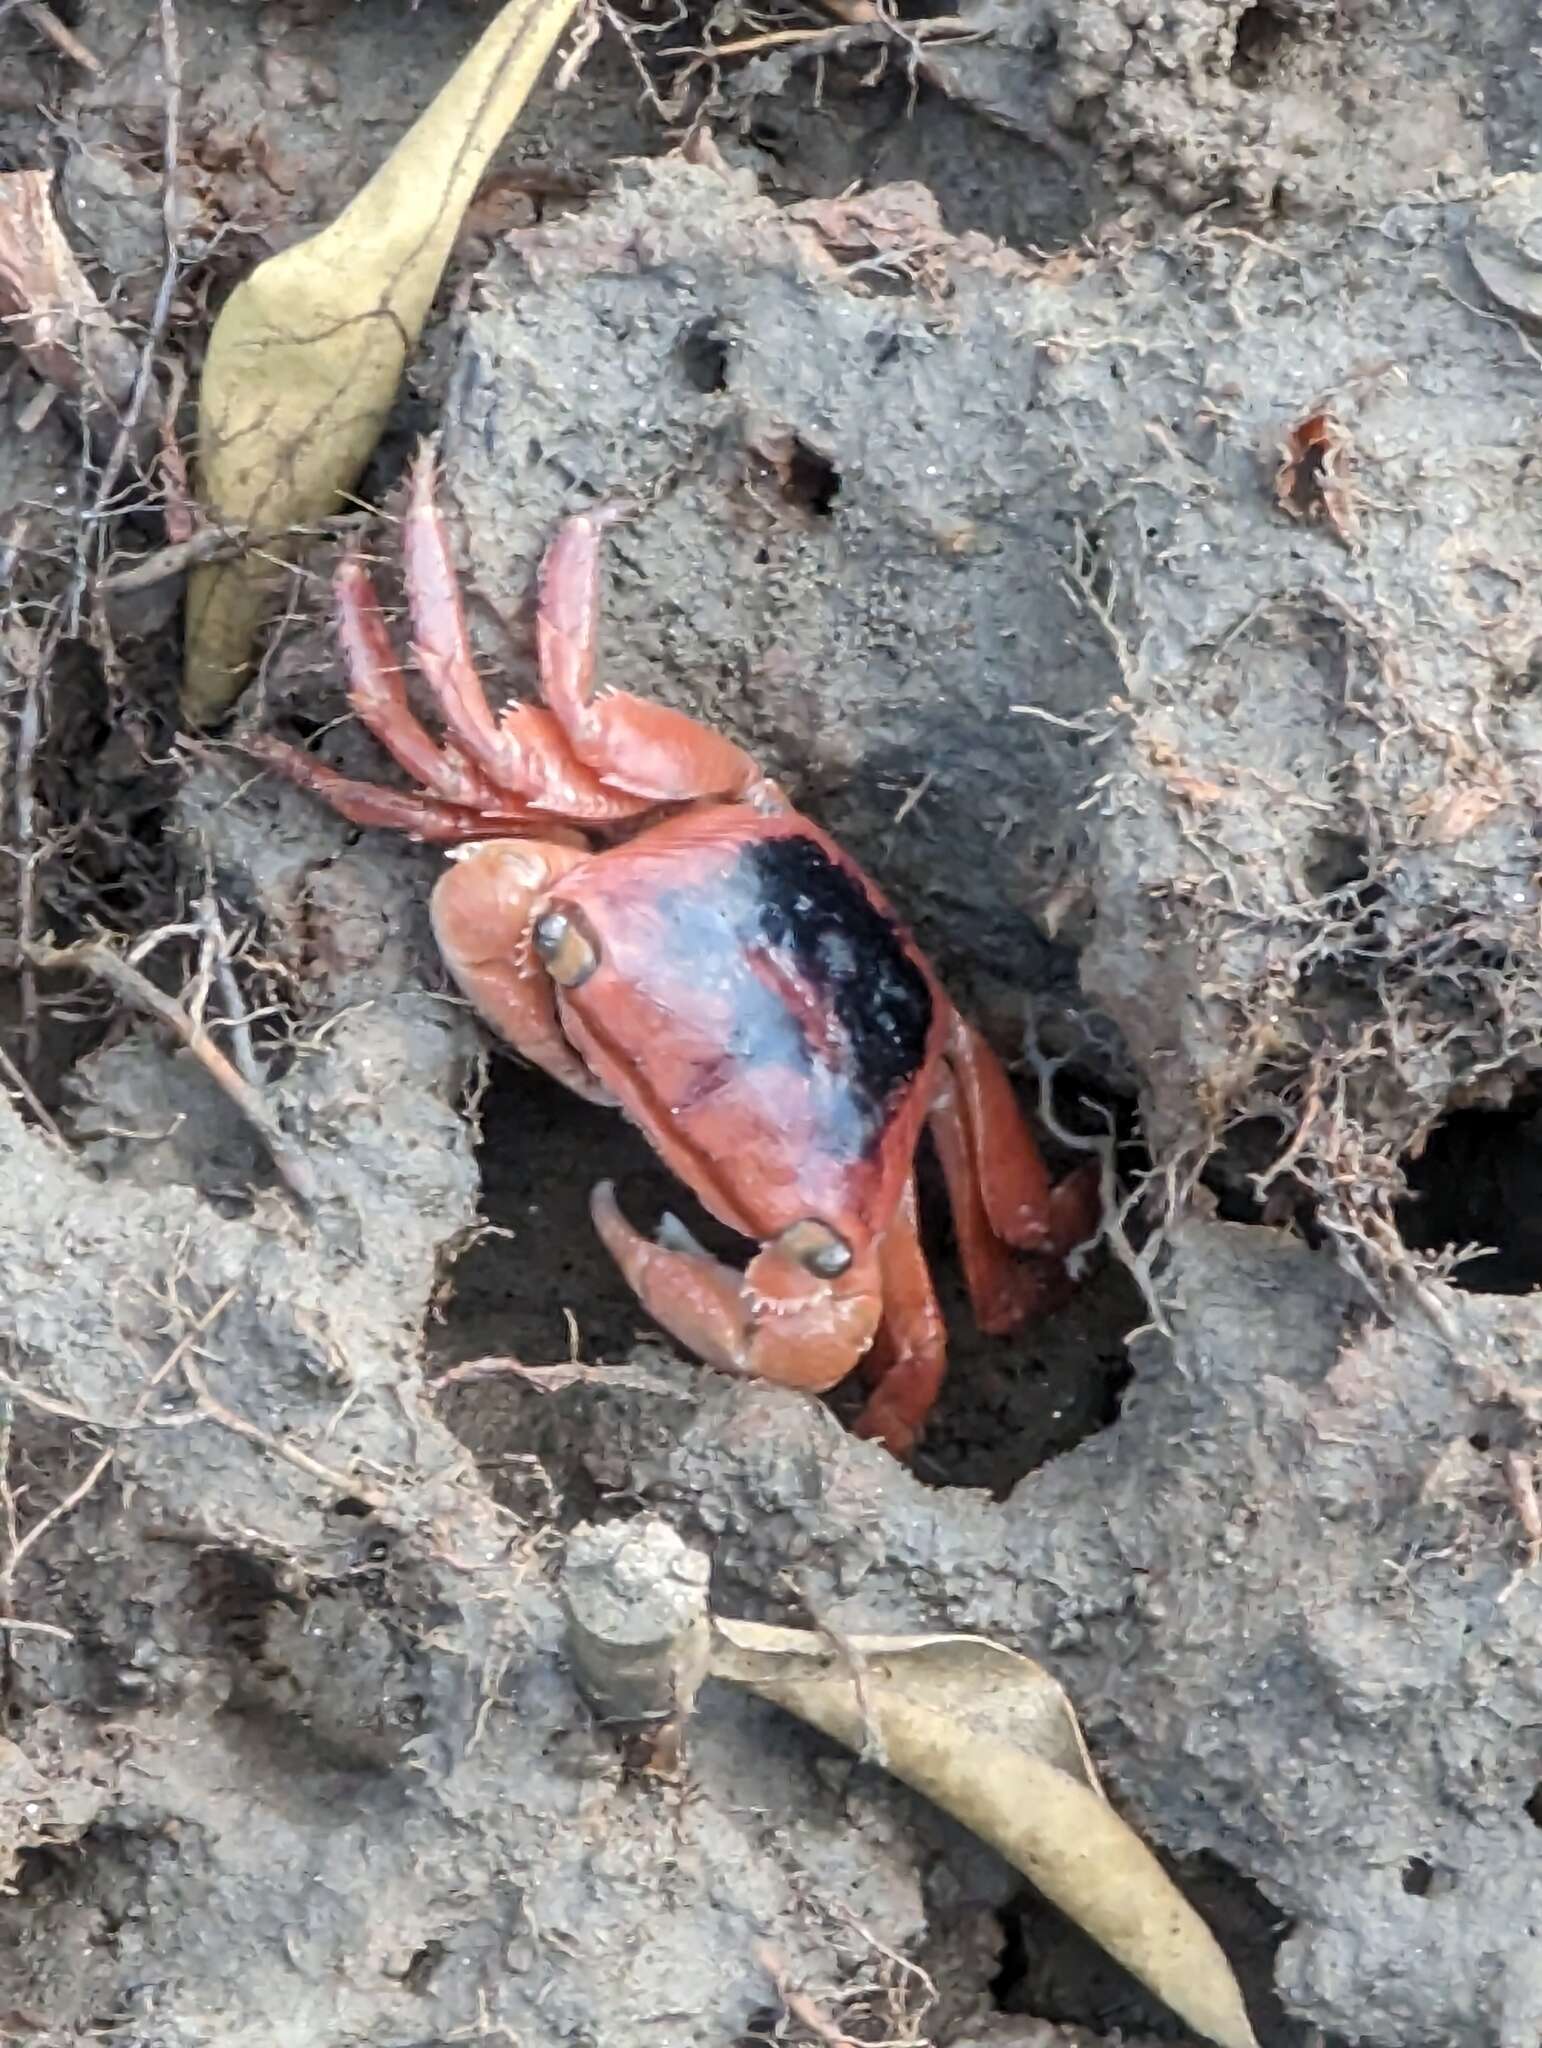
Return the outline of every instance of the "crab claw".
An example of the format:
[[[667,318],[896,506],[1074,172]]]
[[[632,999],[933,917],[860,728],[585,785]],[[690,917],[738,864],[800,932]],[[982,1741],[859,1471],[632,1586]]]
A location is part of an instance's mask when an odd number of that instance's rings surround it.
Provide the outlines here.
[[[704,1362],[720,1371],[818,1392],[833,1386],[857,1364],[878,1330],[882,1306],[876,1258],[870,1253],[853,1255],[840,1273],[830,1278],[809,1268],[786,1243],[802,1225],[760,1250],[742,1275],[704,1252],[674,1218],[656,1243],[642,1236],[621,1214],[611,1182],[602,1182],[593,1191],[590,1210],[599,1235],[644,1307],[667,1332]]]

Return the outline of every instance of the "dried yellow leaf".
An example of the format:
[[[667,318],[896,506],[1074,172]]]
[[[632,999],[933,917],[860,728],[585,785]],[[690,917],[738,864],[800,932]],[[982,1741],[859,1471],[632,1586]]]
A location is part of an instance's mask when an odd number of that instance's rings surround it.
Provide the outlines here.
[[[327,229],[265,261],[230,295],[212,331],[200,394],[200,492],[213,517],[258,530],[302,525],[336,512],[360,477],[376,443],[441,278],[455,235],[488,160],[523,107],[577,0],[511,0],[375,176]],[[265,554],[196,569],[189,585],[182,706],[189,721],[206,724],[226,711],[243,687],[255,636],[283,567],[270,547]]]
[[[803,1631],[715,1619],[710,1676],[739,1684],[792,1712],[858,1753],[877,1754],[894,1774],[946,1810],[994,1848],[1197,2032],[1224,2048],[1257,2048],[1238,1985],[1219,1945],[1146,1847],[1106,1801],[1065,1692],[1040,1666],[982,1637],[860,1637],[841,1642]]]

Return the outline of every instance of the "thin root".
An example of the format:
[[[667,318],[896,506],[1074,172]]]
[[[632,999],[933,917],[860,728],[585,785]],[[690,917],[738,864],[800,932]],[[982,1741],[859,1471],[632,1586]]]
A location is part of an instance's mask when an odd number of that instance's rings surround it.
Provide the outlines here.
[[[79,969],[106,983],[132,1007],[165,1026],[187,1048],[260,1137],[275,1168],[302,1207],[313,1208],[319,1196],[319,1183],[309,1159],[289,1140],[259,1092],[184,1009],[102,940],[86,940],[63,948],[35,945],[26,950],[33,965],[44,970]]]

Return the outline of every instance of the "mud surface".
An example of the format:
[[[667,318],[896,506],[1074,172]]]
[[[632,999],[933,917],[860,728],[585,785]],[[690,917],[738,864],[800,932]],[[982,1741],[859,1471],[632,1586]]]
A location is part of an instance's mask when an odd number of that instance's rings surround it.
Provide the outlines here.
[[[660,1512],[709,1554],[721,1612],[853,1629],[979,1630],[1041,1658],[1071,1693],[1112,1794],[1220,1934],[1268,2048],[1535,2048],[1542,2031],[1542,1587],[1525,1536],[1542,1403],[1536,1210],[1542,1021],[1537,435],[1541,295],[1523,234],[1542,98],[1532,11],[1517,4],[1031,4],[877,23],[788,6],[611,14],[571,89],[542,88],[478,198],[366,490],[388,592],[404,458],[432,430],[473,632],[495,693],[529,694],[534,566],[560,514],[614,496],[631,512],[607,537],[603,674],[728,730],[879,877],[1038,1110],[1052,1068],[1053,1161],[1103,1154],[1112,1225],[1071,1308],[1009,1340],[974,1335],[931,1162],[922,1207],[953,1339],[951,1376],[913,1472],[845,1433],[854,1389],[825,1402],[719,1379],[667,1352],[593,1240],[586,1195],[604,1177],[644,1228],[668,1211],[736,1257],[631,1130],[494,1052],[444,978],[424,908],[441,856],[341,822],[174,721],[180,581],[102,588],[167,542],[176,476],[141,441],[111,490],[71,403],[0,340],[0,763],[9,872],[0,1142],[0,2039],[134,2044],[812,2043],[764,1959],[849,2041],[1029,2048],[1186,2037],[992,1856],[884,1774],[724,1687],[705,1691],[680,1776],[652,1774],[582,1707],[563,1657],[555,1572],[577,1522]],[[51,168],[60,223],[135,351],[176,253],[152,390],[195,384],[212,312],[251,263],[326,220],[395,143],[491,12],[481,4],[59,5],[96,69],[0,7],[0,169]],[[235,725],[300,739],[352,774],[387,774],[345,710],[316,544]],[[308,1201],[201,1066],[92,975],[23,972],[17,936],[103,932],[250,1065]],[[440,1376],[494,1356],[580,1366],[561,1384]]]

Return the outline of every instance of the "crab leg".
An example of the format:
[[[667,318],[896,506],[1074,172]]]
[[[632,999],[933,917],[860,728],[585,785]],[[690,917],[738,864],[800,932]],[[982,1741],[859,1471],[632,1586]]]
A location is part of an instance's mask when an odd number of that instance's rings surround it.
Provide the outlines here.
[[[716,1370],[816,1392],[829,1388],[851,1371],[873,1340],[883,1310],[876,1256],[860,1255],[838,1280],[819,1280],[773,1245],[762,1248],[742,1275],[702,1251],[645,1239],[622,1215],[609,1182],[595,1187],[590,1209],[600,1237],[648,1313],[681,1344]]]
[[[879,1250],[883,1298],[883,1322],[869,1359],[875,1367],[873,1388],[853,1427],[857,1435],[880,1440],[896,1457],[905,1458],[913,1448],[945,1378],[947,1359],[946,1329],[920,1239],[915,1182],[912,1175]]]
[[[595,1080],[567,1040],[558,1017],[552,981],[532,951],[530,933],[538,901],[560,877],[585,857],[582,850],[540,840],[493,840],[456,859],[436,884],[431,899],[431,916],[437,945],[456,983],[492,1031],[519,1053],[587,1100],[608,1104],[613,1099]]]
[[[617,507],[608,507],[565,520],[547,551],[540,571],[537,642],[542,694],[559,721],[576,756],[610,787],[652,802],[742,798],[762,783],[755,761],[734,743],[676,709],[620,692],[595,695],[596,644],[600,611],[600,560],[603,530],[621,515]]]
[[[495,813],[508,804],[501,792],[456,746],[439,744],[417,719],[410,706],[402,673],[386,628],[377,592],[361,557],[350,552],[338,566],[333,587],[340,636],[349,678],[348,699],[360,720],[405,771],[433,797],[462,808]]]
[[[311,754],[265,735],[254,735],[240,742],[241,751],[260,761],[293,784],[319,797],[341,816],[358,825],[396,830],[416,841],[452,845],[490,839],[499,834],[551,823],[507,801],[494,813],[472,810],[414,791],[402,791],[340,775]]]
[[[413,625],[415,657],[435,696],[453,739],[493,784],[549,814],[589,824],[619,822],[641,815],[652,807],[652,800],[609,786],[577,756],[557,718],[546,707],[515,704],[495,717],[475,665],[444,520],[435,498],[436,467],[431,447],[425,447],[413,466],[403,540],[405,579]]]
[[[1072,1248],[1092,1235],[1098,1218],[1096,1169],[1081,1169],[1053,1185],[999,1062],[978,1033],[955,1015],[946,1050],[946,1073],[928,1120],[947,1184],[966,1283],[980,1329],[998,1335],[1057,1305],[1071,1289],[1062,1262]],[[1015,1251],[1041,1254],[1029,1260],[1014,1256]]]
[[[1041,1250],[1059,1259],[1094,1234],[1098,1222],[1097,1169],[1091,1166],[1078,1169],[1054,1184],[1020,1110],[1005,1069],[980,1033],[955,1012],[946,1053],[968,1129],[986,1213],[996,1234],[1021,1251]]]

